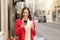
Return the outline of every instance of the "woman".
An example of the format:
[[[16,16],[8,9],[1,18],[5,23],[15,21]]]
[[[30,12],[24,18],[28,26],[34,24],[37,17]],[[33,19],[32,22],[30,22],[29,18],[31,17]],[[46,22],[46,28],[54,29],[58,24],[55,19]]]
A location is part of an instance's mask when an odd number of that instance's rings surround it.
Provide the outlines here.
[[[21,14],[21,18],[16,20],[15,29],[16,33],[18,36],[18,40],[34,40],[34,36],[36,35],[36,31],[35,27],[36,29],[35,23],[30,14],[30,12],[29,8],[25,7],[24,7]]]

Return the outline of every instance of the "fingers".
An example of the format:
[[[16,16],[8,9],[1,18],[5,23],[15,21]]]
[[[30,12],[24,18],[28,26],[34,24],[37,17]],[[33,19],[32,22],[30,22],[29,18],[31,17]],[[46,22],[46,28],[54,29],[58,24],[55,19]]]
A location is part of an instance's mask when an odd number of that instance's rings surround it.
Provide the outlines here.
[[[24,28],[24,24],[23,25],[22,23],[21,28]]]

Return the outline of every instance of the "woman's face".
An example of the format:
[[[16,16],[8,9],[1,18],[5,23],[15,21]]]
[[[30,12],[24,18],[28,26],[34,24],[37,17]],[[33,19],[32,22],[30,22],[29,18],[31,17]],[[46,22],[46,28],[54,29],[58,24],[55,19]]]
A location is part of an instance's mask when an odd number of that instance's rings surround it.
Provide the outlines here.
[[[23,17],[26,18],[28,17],[29,13],[27,9],[26,8],[23,12]]]

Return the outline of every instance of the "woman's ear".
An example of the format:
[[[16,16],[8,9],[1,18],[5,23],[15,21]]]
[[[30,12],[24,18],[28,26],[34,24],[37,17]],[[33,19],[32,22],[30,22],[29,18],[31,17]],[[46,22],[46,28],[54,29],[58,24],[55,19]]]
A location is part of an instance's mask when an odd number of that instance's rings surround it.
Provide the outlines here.
[[[29,15],[28,16],[29,18]]]

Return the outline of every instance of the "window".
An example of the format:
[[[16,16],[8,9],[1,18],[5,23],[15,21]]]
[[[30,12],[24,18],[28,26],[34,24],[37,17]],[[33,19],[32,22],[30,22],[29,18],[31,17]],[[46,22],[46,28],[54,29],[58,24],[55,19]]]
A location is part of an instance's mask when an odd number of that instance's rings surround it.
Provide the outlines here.
[[[1,30],[1,0],[0,1],[0,32]]]

